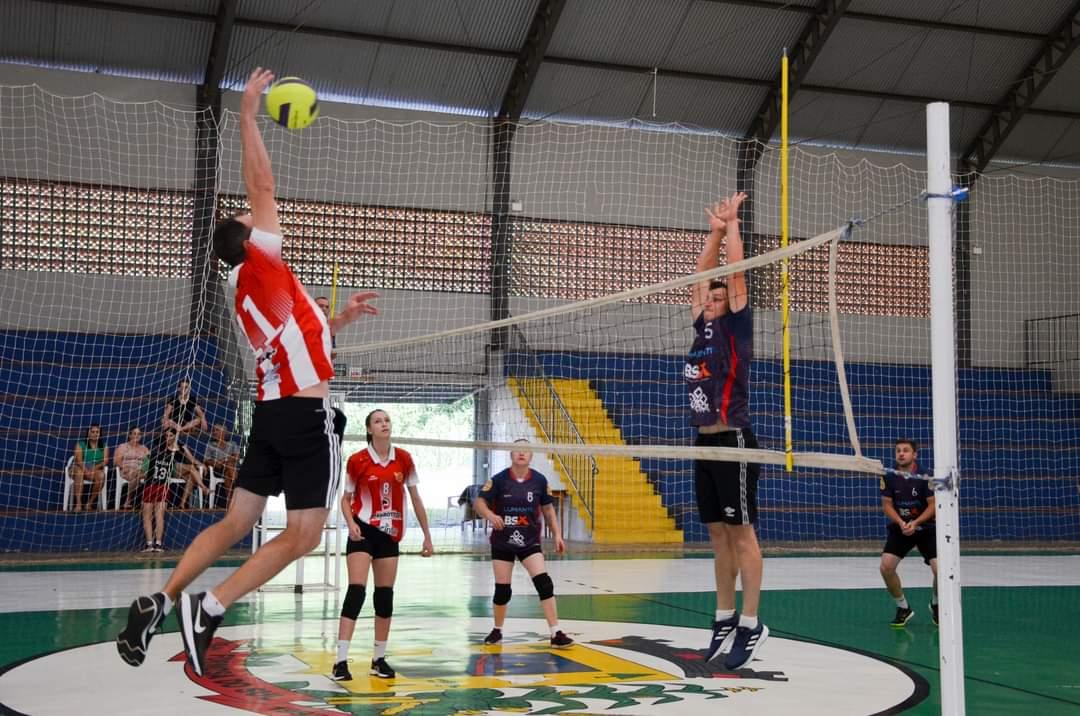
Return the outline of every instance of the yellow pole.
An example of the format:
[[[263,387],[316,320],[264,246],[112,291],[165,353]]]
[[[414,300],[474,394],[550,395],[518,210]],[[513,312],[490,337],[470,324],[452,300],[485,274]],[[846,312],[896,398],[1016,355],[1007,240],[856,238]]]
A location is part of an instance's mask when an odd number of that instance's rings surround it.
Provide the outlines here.
[[[336,312],[336,296],[338,281],[339,266],[337,262],[335,262],[333,267],[330,303],[330,318],[333,318]]]
[[[793,472],[792,394],[791,389],[789,278],[788,271],[788,259],[784,258],[781,263],[780,288],[781,292],[783,374],[784,402],[784,419],[786,466],[787,473]],[[787,247],[790,234],[789,197],[789,152],[788,57],[785,47],[782,59],[781,74],[781,168],[780,172],[781,194],[781,247]]]

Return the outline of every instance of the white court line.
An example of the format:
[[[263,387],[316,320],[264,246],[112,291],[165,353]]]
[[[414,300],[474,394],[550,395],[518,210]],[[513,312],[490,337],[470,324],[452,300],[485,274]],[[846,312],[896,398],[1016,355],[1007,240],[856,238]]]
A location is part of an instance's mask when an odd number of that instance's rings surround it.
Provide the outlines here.
[[[4,588],[0,594],[0,613],[125,607],[138,595],[159,590],[168,576],[169,569],[147,569],[2,572]],[[556,585],[556,594],[625,594],[691,592],[709,592],[714,590],[711,559],[613,559],[548,561],[548,570]],[[857,557],[781,557],[765,559],[764,590],[837,589],[883,589],[876,556]],[[426,559],[407,554],[400,561],[397,596],[402,605],[423,603],[433,593],[490,596],[493,581],[489,562],[452,555]],[[1054,556],[973,556],[961,558],[961,575],[965,587],[1080,586],[1080,555]],[[906,587],[930,587],[930,571],[916,555],[902,561],[900,571]],[[210,568],[188,591],[202,591],[223,580],[234,568]],[[514,570],[513,590],[520,593],[532,593],[531,581],[520,566]],[[309,558],[305,563],[313,582],[322,578],[322,559]],[[288,584],[294,571],[289,567],[274,582]],[[319,598],[316,593],[308,593],[304,600]],[[267,596],[294,598],[291,594]],[[330,600],[341,598],[331,592]]]

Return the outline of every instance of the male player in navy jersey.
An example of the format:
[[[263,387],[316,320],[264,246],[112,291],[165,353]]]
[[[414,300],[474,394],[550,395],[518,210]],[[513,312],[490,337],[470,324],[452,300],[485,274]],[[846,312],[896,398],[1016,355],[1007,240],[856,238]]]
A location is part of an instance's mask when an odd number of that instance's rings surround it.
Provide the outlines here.
[[[492,524],[491,550],[495,584],[493,601],[494,627],[483,642],[490,646],[502,641],[502,629],[511,596],[511,578],[515,560],[520,560],[533,581],[550,630],[550,645],[555,648],[567,648],[574,643],[559,627],[553,581],[546,572],[541,543],[541,512],[555,537],[556,552],[565,553],[565,546],[545,476],[530,468],[532,453],[523,450],[511,452],[511,466],[489,479],[479,492],[474,504],[475,511]]]
[[[880,571],[889,592],[898,606],[891,627],[903,628],[914,614],[903,592],[901,581],[896,569],[899,563],[913,547],[917,547],[925,563],[929,565],[933,573],[933,587],[930,611],[934,625],[938,622],[937,572],[935,514],[935,497],[927,481],[919,478],[892,474],[881,478],[880,485],[882,509],[888,519],[887,536],[880,563]],[[895,442],[895,470],[906,473],[918,474],[917,445],[913,439],[901,438]]]
[[[695,460],[695,491],[700,521],[707,527],[714,553],[716,607],[712,638],[706,656],[709,661],[726,652],[724,666],[732,671],[747,666],[770,632],[758,619],[763,562],[754,527],[757,514],[756,495],[759,470],[757,463]],[[726,281],[702,282],[692,287],[691,302],[695,338],[684,367],[692,425],[698,430],[695,446],[753,448],[758,446],[749,421],[749,371],[753,346],[753,322],[744,272],[728,275]],[[738,210],[747,195],[739,192],[706,209],[711,230],[697,261],[697,273],[718,267],[722,242],[729,265],[745,258],[739,227]],[[742,614],[735,612],[735,578],[740,577],[743,591]]]

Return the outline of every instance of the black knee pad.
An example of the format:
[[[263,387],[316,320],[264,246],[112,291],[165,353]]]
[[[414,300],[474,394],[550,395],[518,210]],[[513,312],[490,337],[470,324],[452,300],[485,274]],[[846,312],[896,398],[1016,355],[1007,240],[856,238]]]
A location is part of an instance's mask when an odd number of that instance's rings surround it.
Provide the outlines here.
[[[512,593],[511,584],[496,583],[493,600],[493,604],[498,605],[504,605],[510,602]]]
[[[540,600],[542,601],[554,597],[554,588],[553,581],[546,572],[533,577],[533,582]]]
[[[349,584],[342,607],[341,616],[347,618],[355,620],[357,619],[365,599],[366,587],[364,584]]]
[[[393,611],[393,588],[376,586],[373,595],[373,603],[376,616],[383,618],[391,618]]]

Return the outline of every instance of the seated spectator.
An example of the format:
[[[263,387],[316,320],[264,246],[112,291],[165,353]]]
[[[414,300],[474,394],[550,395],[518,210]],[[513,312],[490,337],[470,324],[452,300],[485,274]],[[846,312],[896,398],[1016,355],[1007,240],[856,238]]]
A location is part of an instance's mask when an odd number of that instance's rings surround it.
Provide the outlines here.
[[[226,508],[231,498],[233,487],[236,477],[237,465],[239,458],[239,447],[229,440],[229,433],[225,425],[219,423],[214,426],[212,432],[212,441],[206,446],[203,462],[207,467],[212,468],[223,478],[222,487],[227,498],[225,502]],[[211,509],[216,505],[210,505]]]
[[[127,488],[123,508],[128,510],[131,506],[133,494],[140,483],[146,476],[148,459],[150,451],[141,441],[143,433],[137,425],[132,425],[128,432],[128,440],[115,449],[113,463],[118,469],[120,477],[127,482]]]
[[[203,408],[197,404],[191,396],[191,384],[189,379],[183,378],[179,381],[177,396],[165,404],[162,426],[164,430],[175,429],[180,437],[202,431],[205,432],[208,428]]]
[[[83,508],[82,492],[84,479],[92,482],[90,499],[86,503],[86,510],[92,510],[97,502],[105,481],[105,470],[108,463],[109,451],[102,438],[100,423],[90,423],[85,439],[77,442],[74,452],[74,459],[70,471],[73,482],[74,512],[80,512]]]

